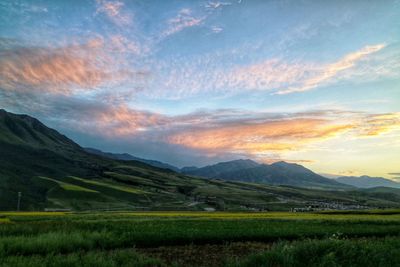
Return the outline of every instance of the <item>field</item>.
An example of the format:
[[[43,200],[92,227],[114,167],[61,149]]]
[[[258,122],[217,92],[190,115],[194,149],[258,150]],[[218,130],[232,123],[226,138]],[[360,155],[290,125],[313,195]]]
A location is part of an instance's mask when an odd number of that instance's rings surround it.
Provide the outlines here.
[[[383,210],[381,211],[305,213],[271,212],[258,213],[230,212],[132,212],[86,213],[6,212],[0,213],[0,266],[365,266],[400,266],[400,210]]]

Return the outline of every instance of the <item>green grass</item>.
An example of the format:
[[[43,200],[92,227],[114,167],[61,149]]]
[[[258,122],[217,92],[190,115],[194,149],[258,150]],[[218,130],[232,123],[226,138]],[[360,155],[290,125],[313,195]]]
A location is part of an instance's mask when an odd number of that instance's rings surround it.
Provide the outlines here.
[[[107,187],[118,190],[124,192],[136,194],[140,194],[147,193],[142,190],[130,187],[117,185],[115,184],[97,181],[79,178],[77,177],[69,177],[71,178],[87,184],[96,185]]]
[[[42,266],[53,267],[65,266],[72,267],[90,266],[103,267],[129,267],[136,266],[138,267],[163,266],[160,260],[148,258],[148,257],[138,254],[134,249],[125,249],[124,250],[104,251],[91,251],[87,252],[83,251],[73,253],[65,255],[63,254],[55,254],[24,256],[13,256],[5,258],[0,264],[1,267],[44,267]]]
[[[230,262],[229,267],[250,267],[254,266],[265,267],[275,266],[290,267],[309,267],[332,266],[339,266],[354,267],[358,266],[363,267],[389,266],[391,267],[400,266],[400,238],[368,239],[363,238],[356,240],[338,240],[334,239],[316,240],[307,240],[291,242],[280,242],[272,247],[269,251],[248,257],[246,259],[236,262]]]
[[[272,248],[258,254],[229,262],[234,266],[303,266],[333,266],[342,266],[346,259],[356,253],[377,258],[373,263],[378,263],[379,258],[384,257],[383,263],[392,262],[394,256],[398,255],[400,224],[399,210],[392,210],[388,215],[376,210],[360,214],[310,213],[297,213],[279,212],[263,213],[223,212],[122,212],[100,213],[48,213],[6,212],[0,213],[0,219],[8,222],[0,225],[0,262],[5,266],[23,266],[30,262],[34,266],[79,266],[79,259],[88,266],[165,266],[163,260],[138,252],[148,248],[164,246],[166,251],[171,247],[185,255],[185,250],[176,246],[215,244],[217,250],[227,248],[231,242],[257,242],[273,244]],[[354,263],[345,266],[361,266],[362,259],[353,258]],[[333,265],[328,262],[333,259],[337,260]],[[302,253],[308,257],[301,257]]]
[[[54,179],[53,179],[46,177],[38,177],[38,178],[50,181],[57,183],[60,187],[66,190],[74,191],[78,191],[96,193],[100,193],[97,191],[93,190],[79,186],[64,182]]]
[[[1,218],[0,216],[0,224],[9,223],[10,223],[10,219],[8,218]]]

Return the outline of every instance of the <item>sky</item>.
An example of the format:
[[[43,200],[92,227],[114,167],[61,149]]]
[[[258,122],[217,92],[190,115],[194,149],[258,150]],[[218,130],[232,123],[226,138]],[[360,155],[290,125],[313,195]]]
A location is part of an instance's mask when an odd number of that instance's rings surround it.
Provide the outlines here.
[[[158,160],[178,166],[202,166],[222,161],[246,158],[265,163],[285,161],[301,164],[317,172],[341,175],[371,175],[400,180],[400,1],[293,1],[242,0],[222,1],[183,1],[110,0],[76,1],[72,0],[14,1],[2,0],[0,4],[0,107],[11,112],[30,114],[85,147],[92,147],[111,152],[125,152],[140,157]]]

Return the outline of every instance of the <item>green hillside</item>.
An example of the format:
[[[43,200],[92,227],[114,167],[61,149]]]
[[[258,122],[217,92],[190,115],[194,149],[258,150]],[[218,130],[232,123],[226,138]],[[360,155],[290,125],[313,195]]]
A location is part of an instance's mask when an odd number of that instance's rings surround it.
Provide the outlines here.
[[[208,208],[234,210],[259,209],[276,210],[286,210],[297,207],[336,205],[343,208],[359,205],[374,207],[400,207],[400,189],[389,194],[371,190],[349,190],[335,191],[303,189],[286,186],[273,186],[230,181],[207,179],[180,174],[173,171],[154,167],[138,161],[121,161],[102,157],[87,153],[78,145],[71,140],[33,118],[23,115],[17,115],[0,110],[0,210],[16,210],[18,192],[22,192],[21,210],[42,210],[46,208],[64,208],[76,210],[201,210]]]

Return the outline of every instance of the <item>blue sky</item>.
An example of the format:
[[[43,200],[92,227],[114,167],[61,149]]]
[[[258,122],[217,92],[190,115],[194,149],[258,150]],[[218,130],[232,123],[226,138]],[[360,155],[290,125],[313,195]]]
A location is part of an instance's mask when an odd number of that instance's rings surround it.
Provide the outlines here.
[[[32,115],[71,137],[83,146],[90,146],[113,152],[127,152],[138,156],[160,160],[180,166],[209,164],[217,161],[246,158],[268,163],[279,160],[297,162],[318,171],[339,174],[368,174],[394,178],[387,173],[399,173],[400,132],[400,1],[216,1],[1,1],[0,9],[0,106],[10,111]]]

